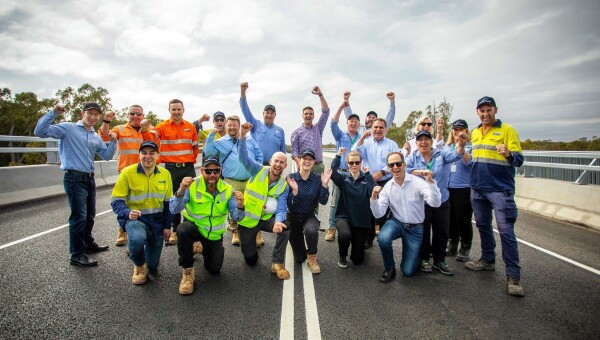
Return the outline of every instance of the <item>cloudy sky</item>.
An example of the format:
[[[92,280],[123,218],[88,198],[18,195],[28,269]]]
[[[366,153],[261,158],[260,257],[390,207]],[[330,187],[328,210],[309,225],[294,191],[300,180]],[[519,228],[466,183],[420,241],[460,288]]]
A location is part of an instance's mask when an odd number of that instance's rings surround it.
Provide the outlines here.
[[[333,112],[340,105],[344,90],[352,90],[351,107],[363,117],[370,109],[384,115],[388,110],[387,90],[396,92],[396,123],[401,124],[411,110],[420,110],[445,98],[454,105],[453,119],[464,118],[472,125],[476,124],[475,103],[480,96],[489,95],[496,98],[499,108],[498,117],[516,127],[522,139],[547,139],[567,141],[600,134],[600,1],[467,0],[463,1],[209,1],[20,1],[0,0],[0,86],[12,89],[13,93],[31,91],[42,97],[52,97],[57,90],[87,82],[108,89],[115,109],[137,103],[167,119],[169,99],[178,98],[185,102],[187,120],[220,110],[228,114],[241,114],[238,103],[240,82],[249,81],[248,100],[255,115],[261,115],[263,106],[270,103],[277,107],[276,123],[286,129],[286,139],[301,123],[301,108],[307,105],[319,107],[319,100],[309,92],[313,85],[320,85]],[[334,140],[327,126],[324,139],[327,143]]]

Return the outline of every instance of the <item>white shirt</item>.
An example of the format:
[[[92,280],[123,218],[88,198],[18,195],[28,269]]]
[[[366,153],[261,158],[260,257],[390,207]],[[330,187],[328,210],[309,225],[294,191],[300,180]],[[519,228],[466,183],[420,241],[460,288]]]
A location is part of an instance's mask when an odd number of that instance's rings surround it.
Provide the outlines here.
[[[424,208],[424,202],[426,202],[432,207],[439,207],[441,204],[441,194],[435,182],[430,183],[417,177],[407,173],[402,186],[396,183],[394,179],[387,182],[380,193],[378,199],[370,201],[371,211],[376,218],[382,217],[389,206],[395,218],[402,223],[417,224],[423,223],[425,217]]]

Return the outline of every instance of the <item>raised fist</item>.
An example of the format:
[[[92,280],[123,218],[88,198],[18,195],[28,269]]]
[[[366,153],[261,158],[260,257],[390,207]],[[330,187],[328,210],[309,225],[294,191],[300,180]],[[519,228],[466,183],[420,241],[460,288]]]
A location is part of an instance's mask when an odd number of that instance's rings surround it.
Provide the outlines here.
[[[351,92],[350,91],[346,91],[343,96],[344,100],[345,101],[347,102],[348,101],[350,96],[351,96]]]
[[[204,114],[200,119],[200,123],[209,121],[210,119],[210,115],[206,114]]]
[[[191,185],[193,182],[193,178],[191,177],[184,177],[181,182],[180,185],[180,191],[183,192],[187,190]]]
[[[316,95],[322,95],[322,93],[319,87],[320,86],[314,86],[311,92]]]
[[[248,83],[249,82],[242,82],[240,85],[241,90],[245,91],[246,90],[247,90],[249,86]]]
[[[112,121],[112,118],[113,120],[115,116],[115,112],[113,111],[109,111],[107,112],[106,112],[104,116],[104,120],[111,121]]]
[[[109,137],[110,141],[115,142],[117,142],[117,134],[111,131],[110,133],[109,131]]]
[[[340,147],[340,149],[338,151],[337,155],[341,156],[345,153],[346,149],[345,147]]]
[[[248,132],[251,131],[251,130],[253,126],[251,123],[246,122],[241,125],[241,137],[245,137]]]
[[[132,220],[137,220],[141,215],[141,211],[137,210],[131,210],[129,214],[129,219]]]
[[[58,114],[63,114],[65,113],[65,109],[63,105],[61,104],[57,104],[54,108],[54,112]]]
[[[391,91],[386,94],[386,95],[389,100],[392,101],[395,99],[395,95],[393,91],[392,93]]]
[[[373,188],[371,199],[374,200],[376,199],[380,192],[381,192],[382,188],[381,186],[377,186]]]
[[[238,191],[234,191],[233,196],[234,194],[234,199],[236,200],[238,208],[242,209],[243,207],[244,209],[244,196],[242,192]]]

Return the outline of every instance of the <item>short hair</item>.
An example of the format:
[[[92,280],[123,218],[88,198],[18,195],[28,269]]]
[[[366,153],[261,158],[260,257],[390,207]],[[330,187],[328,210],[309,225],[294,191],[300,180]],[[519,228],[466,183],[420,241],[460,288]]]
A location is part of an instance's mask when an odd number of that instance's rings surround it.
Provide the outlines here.
[[[381,118],[377,118],[373,120],[373,124],[378,121],[383,122],[384,125],[387,129],[387,121],[385,119]]]
[[[351,156],[359,156],[359,157],[362,162],[362,157],[359,151],[357,150],[352,150],[354,151],[350,151],[347,156],[347,162]]]
[[[183,108],[184,106],[184,105],[182,101],[178,99],[172,99],[169,103],[169,109],[171,105],[171,104],[175,104],[178,103],[182,105]]]
[[[240,118],[236,115],[231,115],[226,118],[226,122],[231,120],[233,121],[237,121],[238,125],[241,125],[240,120]]]
[[[314,114],[314,109],[310,106],[307,106],[303,108],[302,111],[303,112],[305,111],[303,110],[310,109]]]
[[[132,108],[136,107],[141,109],[143,114],[144,111],[143,108],[141,105],[138,104],[134,104],[129,107],[129,112]]]
[[[395,155],[395,154],[400,156],[403,163],[404,161],[404,157],[402,153],[397,151],[392,151],[394,152],[390,152],[386,157],[386,162],[387,162],[390,156]]]
[[[427,115],[420,117],[417,121],[414,128],[413,132],[415,136],[419,132],[418,128],[423,121],[427,119],[431,120],[431,118]]]

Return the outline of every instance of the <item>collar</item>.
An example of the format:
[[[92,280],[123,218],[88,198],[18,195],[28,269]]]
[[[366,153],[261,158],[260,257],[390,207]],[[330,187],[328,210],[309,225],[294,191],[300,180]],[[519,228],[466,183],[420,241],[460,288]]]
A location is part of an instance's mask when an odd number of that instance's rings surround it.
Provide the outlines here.
[[[142,166],[141,162],[139,162],[137,168],[137,172],[140,173],[144,173],[145,175],[145,172]],[[155,166],[154,172],[152,173],[156,174],[160,172],[158,168],[158,166]]]
[[[87,130],[85,127],[85,126],[82,121],[83,120],[80,120],[76,122],[76,125],[80,126]],[[95,130],[93,126],[91,126],[91,129],[87,132],[95,132]]]
[[[494,127],[500,128],[502,124],[502,121],[500,119],[496,119],[495,123],[491,126]],[[480,123],[477,128],[482,128],[483,125]]]

